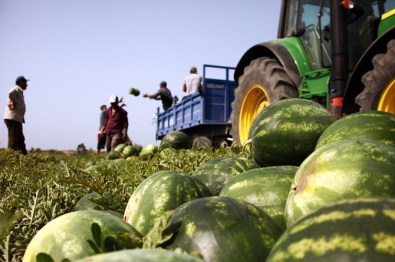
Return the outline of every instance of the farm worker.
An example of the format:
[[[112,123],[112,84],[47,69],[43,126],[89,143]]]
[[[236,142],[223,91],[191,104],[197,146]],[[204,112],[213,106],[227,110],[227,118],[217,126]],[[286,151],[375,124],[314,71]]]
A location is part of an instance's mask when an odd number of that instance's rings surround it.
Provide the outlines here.
[[[23,123],[25,123],[25,119],[24,116],[26,111],[26,107],[23,92],[27,88],[28,84],[27,85],[28,78],[27,80],[24,76],[20,76],[16,78],[15,84],[8,93],[8,100],[4,115],[4,120],[8,130],[8,148],[19,151],[26,156],[27,152],[25,142],[25,138],[23,132]]]
[[[114,151],[117,145],[118,145],[127,139],[128,123],[128,114],[123,108],[119,106],[119,101],[117,95],[111,95],[108,102],[112,105],[106,111],[107,117],[101,132],[105,132],[106,136],[106,148],[107,152]]]
[[[100,110],[101,110],[100,117],[98,137],[97,152],[97,154],[100,154],[100,150],[105,148],[106,136],[104,130],[103,132],[103,127],[107,117],[106,110],[107,110],[107,106],[105,105],[101,105]]]
[[[195,67],[191,67],[190,69],[190,73],[184,78],[183,87],[183,92],[186,92],[186,96],[183,97],[183,99],[197,92],[201,91],[202,83],[202,78],[197,72],[197,68]]]
[[[167,83],[164,81],[163,81],[159,83],[160,87],[156,93],[151,95],[150,95],[146,93],[143,96],[143,97],[162,101],[163,110],[166,110],[171,107],[173,103],[173,99],[171,91],[167,88]]]

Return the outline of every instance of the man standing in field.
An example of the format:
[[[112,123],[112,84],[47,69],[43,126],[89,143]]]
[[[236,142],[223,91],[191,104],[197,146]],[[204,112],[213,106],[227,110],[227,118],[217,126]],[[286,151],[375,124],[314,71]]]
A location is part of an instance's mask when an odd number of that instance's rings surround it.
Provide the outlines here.
[[[106,141],[106,137],[105,133],[102,132],[104,124],[106,120],[107,116],[107,106],[105,105],[101,105],[100,109],[101,111],[100,116],[100,120],[98,137],[97,150],[97,154],[100,154],[100,150],[103,149],[104,149]]]
[[[8,100],[4,115],[4,120],[8,130],[8,148],[11,149],[20,151],[22,154],[26,155],[27,153],[25,142],[25,138],[23,132],[23,123],[25,123],[24,114],[25,116],[26,108],[23,92],[27,88],[28,84],[27,83],[28,79],[23,76],[18,76],[15,82],[15,86],[12,87],[8,93]]]
[[[117,145],[127,140],[128,122],[128,118],[127,113],[124,109],[119,106],[119,101],[117,96],[112,95],[109,100],[111,106],[106,112],[107,116],[106,120],[102,129],[102,133],[105,132],[106,136],[106,146],[107,152],[114,151]]]

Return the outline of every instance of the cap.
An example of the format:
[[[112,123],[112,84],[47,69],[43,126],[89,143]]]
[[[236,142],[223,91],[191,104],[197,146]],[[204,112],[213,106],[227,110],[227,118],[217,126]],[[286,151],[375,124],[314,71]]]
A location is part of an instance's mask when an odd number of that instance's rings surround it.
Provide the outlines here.
[[[23,81],[24,82],[30,81],[23,76],[19,76],[17,77],[15,82],[18,83]]]
[[[166,88],[167,84],[165,81],[161,81],[160,84],[161,86],[165,86]]]
[[[109,99],[109,103],[118,103],[118,97],[115,95],[111,95]]]
[[[190,68],[190,73],[197,73],[197,68],[193,66],[193,67]]]

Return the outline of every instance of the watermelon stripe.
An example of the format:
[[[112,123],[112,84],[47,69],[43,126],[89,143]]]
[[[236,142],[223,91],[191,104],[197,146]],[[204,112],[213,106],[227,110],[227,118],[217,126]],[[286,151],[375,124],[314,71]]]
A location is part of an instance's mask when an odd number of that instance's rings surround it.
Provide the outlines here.
[[[363,111],[346,116],[330,125],[323,133],[320,137],[317,143],[316,149],[328,144],[351,137],[356,138],[369,138],[390,145],[395,146],[395,115],[387,112],[375,111]]]
[[[124,220],[131,224],[133,226],[143,235],[147,234],[153,226],[158,218],[162,216],[164,212],[174,209],[184,203],[197,198],[208,196],[210,195],[209,189],[199,181],[190,176],[174,171],[162,171],[153,174],[143,181],[136,189],[130,198],[124,213]]]
[[[374,198],[370,199],[357,199],[339,202],[333,205],[322,208],[302,218],[289,228],[283,234],[271,251],[267,262],[280,261],[340,261],[395,261],[395,198]]]
[[[302,163],[295,176],[287,202],[285,216],[288,227],[301,217],[321,207],[339,200],[361,197],[386,196],[395,196],[395,147],[390,146],[373,140],[365,139],[347,139],[323,146],[315,151]]]

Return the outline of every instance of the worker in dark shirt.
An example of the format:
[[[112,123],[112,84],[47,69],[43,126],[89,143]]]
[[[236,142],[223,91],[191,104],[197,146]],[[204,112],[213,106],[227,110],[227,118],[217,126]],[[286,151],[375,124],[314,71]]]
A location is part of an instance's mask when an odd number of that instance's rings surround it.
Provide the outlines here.
[[[103,130],[107,136],[106,141],[106,146],[107,152],[114,151],[115,147],[127,139],[128,123],[128,119],[127,112],[123,108],[119,106],[119,101],[117,96],[112,95],[109,100],[111,107],[107,109],[107,118],[103,126]]]
[[[167,87],[167,83],[164,81],[163,81],[159,84],[160,86],[160,87],[158,91],[154,94],[150,95],[146,93],[143,96],[143,97],[162,101],[163,110],[166,110],[172,106],[173,102],[173,98],[171,92]]]

